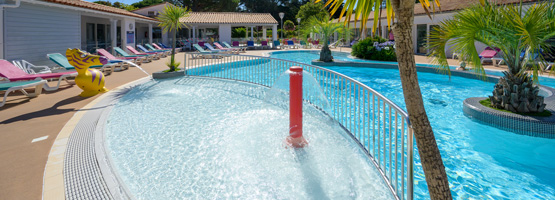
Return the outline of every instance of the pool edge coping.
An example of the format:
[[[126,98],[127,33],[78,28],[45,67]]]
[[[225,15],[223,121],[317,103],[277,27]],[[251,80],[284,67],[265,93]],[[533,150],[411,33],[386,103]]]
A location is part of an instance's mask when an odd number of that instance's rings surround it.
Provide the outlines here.
[[[47,161],[45,166],[43,175],[42,194],[41,199],[66,199],[65,188],[66,184],[64,180],[64,169],[65,157],[70,137],[76,128],[78,124],[83,118],[88,111],[88,110],[115,93],[150,80],[151,76],[147,76],[124,84],[112,89],[108,92],[103,94],[81,108],[68,120],[59,133],[54,141],[47,158]],[[95,148],[96,150],[96,143]]]

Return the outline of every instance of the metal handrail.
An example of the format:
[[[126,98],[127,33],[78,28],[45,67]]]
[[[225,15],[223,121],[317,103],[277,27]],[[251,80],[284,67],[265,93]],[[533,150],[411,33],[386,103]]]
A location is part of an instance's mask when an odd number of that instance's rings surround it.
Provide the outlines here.
[[[407,114],[404,110],[381,94],[356,80],[337,72],[317,66],[282,59],[245,55],[241,55],[222,53],[213,54],[201,53],[186,53],[184,63],[187,76],[198,76],[236,80],[271,87],[280,76],[292,66],[299,66],[312,75],[319,84],[331,107],[329,110],[322,109],[345,129],[364,151],[370,160],[376,167],[396,199],[413,199],[414,161],[414,149],[413,130]],[[310,103],[318,100],[305,95],[304,100]]]

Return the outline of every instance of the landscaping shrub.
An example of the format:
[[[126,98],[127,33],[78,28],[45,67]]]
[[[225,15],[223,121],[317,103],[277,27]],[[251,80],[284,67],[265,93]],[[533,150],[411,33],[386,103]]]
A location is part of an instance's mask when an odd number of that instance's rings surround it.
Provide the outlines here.
[[[246,29],[244,28],[234,28],[236,29],[232,29],[232,38],[245,38],[246,34]]]
[[[397,61],[394,47],[394,43],[388,41],[384,38],[378,37],[371,38],[367,38],[353,45],[352,50],[352,55],[358,58],[373,60],[384,61]]]

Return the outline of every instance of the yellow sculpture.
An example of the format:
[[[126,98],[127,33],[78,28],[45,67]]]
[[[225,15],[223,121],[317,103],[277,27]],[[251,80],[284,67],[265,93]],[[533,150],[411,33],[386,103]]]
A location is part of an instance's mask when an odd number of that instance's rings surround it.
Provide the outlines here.
[[[109,90],[104,87],[105,83],[105,78],[102,72],[96,69],[89,69],[90,66],[99,65],[103,65],[107,63],[107,59],[103,57],[89,54],[80,50],[76,48],[77,49],[66,49],[66,56],[70,64],[75,67],[75,68],[79,75],[75,79],[76,84],[84,91],[79,95],[83,97],[88,97],[96,95],[101,92],[106,92]]]

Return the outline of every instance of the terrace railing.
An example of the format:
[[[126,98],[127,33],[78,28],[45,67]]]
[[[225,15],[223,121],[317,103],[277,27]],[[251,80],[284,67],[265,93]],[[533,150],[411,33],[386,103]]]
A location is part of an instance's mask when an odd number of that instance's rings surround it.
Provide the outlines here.
[[[242,81],[271,87],[280,76],[292,66],[299,66],[312,75],[320,85],[323,92],[330,104],[330,108],[323,110],[343,127],[359,145],[379,171],[381,175],[396,199],[413,199],[414,161],[413,130],[406,112],[390,100],[371,88],[345,75],[321,67],[285,60],[273,58],[243,55],[187,53],[185,57],[185,63],[186,75],[227,79]],[[309,96],[304,99],[308,103],[319,101]],[[310,93],[313,88],[304,87],[305,93]]]

